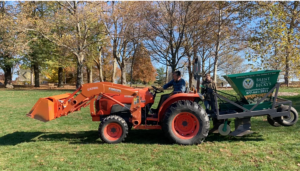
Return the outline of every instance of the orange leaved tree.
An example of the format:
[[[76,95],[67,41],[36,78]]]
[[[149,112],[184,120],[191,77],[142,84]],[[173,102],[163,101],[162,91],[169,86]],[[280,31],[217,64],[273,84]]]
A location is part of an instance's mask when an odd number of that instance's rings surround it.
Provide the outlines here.
[[[133,72],[132,70],[133,79],[131,79],[135,82],[141,82],[145,84],[150,82],[154,82],[156,79],[156,69],[153,67],[149,53],[143,45],[141,45],[135,54],[133,65]]]

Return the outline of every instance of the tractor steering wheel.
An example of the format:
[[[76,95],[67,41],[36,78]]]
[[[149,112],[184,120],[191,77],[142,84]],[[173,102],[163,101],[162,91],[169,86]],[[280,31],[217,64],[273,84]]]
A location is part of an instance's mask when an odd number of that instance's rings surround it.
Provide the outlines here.
[[[164,91],[154,86],[151,86],[157,94],[158,93],[164,92]]]

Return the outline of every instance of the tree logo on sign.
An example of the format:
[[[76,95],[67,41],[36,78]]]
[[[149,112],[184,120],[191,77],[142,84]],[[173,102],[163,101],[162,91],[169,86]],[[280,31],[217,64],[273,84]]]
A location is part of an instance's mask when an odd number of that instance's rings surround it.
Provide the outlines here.
[[[249,78],[246,78],[243,82],[243,87],[246,89],[250,89],[254,86],[254,82],[253,79]]]

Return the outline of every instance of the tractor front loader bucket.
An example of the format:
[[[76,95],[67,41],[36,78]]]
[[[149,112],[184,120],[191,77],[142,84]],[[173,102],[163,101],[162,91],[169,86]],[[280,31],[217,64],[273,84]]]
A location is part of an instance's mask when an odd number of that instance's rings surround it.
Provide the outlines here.
[[[63,101],[71,95],[70,93],[65,93],[67,94],[63,94],[49,97],[41,98],[40,98],[31,110],[27,115],[29,117],[45,122],[55,119],[61,116],[58,112],[59,111],[61,106],[60,105],[62,101]]]

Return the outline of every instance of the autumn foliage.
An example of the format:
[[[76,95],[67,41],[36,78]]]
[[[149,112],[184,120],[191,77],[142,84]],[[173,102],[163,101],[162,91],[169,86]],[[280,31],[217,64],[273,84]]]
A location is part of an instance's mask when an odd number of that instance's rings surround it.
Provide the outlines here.
[[[133,81],[138,82],[147,83],[154,82],[156,79],[156,69],[153,67],[150,56],[149,57],[148,51],[144,48],[146,47],[142,47],[137,51],[136,56],[134,59],[133,66]]]
[[[196,60],[201,67],[200,76],[211,73],[216,80],[221,75],[261,69],[281,69],[284,73],[285,83],[289,83],[292,78],[300,78],[300,58],[299,42],[300,34],[299,23],[300,5],[299,1],[269,2],[204,1],[200,2],[192,1],[142,1],[138,2],[120,1],[102,1],[94,2],[72,1],[16,1],[12,2],[0,1],[0,71],[4,72],[5,84],[12,81],[12,75],[16,72],[15,67],[19,65],[32,71],[34,75],[31,80],[31,85],[38,87],[41,81],[40,74],[47,77],[49,82],[58,83],[58,87],[63,86],[63,82],[76,83],[77,88],[84,83],[103,81],[125,84],[132,83],[150,83],[155,81],[156,72],[155,68],[162,67],[159,71],[159,84],[163,84],[164,80],[168,80],[171,72],[177,70],[182,71],[184,77],[188,76],[189,86],[194,83],[193,67]],[[161,65],[153,67],[152,60]]]

